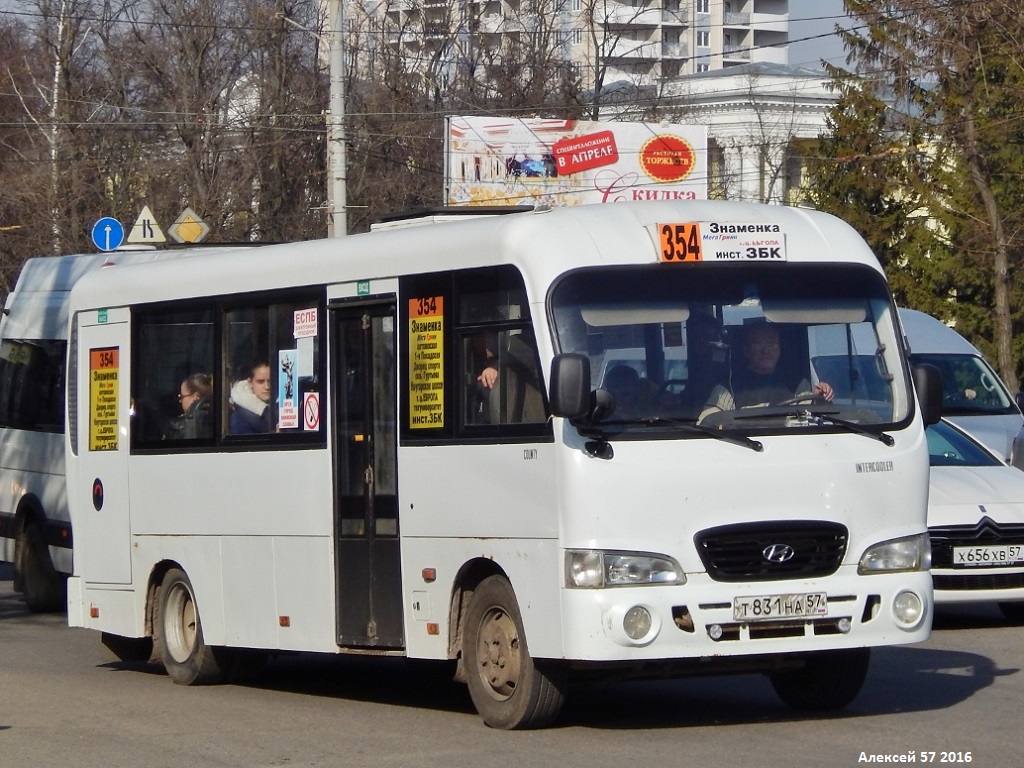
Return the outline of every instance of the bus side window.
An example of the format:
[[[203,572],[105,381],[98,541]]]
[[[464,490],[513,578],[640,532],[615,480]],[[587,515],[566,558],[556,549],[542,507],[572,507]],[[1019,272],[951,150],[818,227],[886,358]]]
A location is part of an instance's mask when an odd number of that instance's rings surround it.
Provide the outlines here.
[[[0,350],[0,426],[56,433],[62,431],[64,426],[63,403],[65,342],[54,340],[26,340],[4,339]]]
[[[492,390],[492,400],[498,400],[492,411],[498,413],[498,423],[508,424],[543,423],[546,417],[539,373],[537,366],[537,351],[532,331],[523,330],[500,333],[498,386]]]
[[[464,337],[463,352],[467,367],[465,374],[465,409],[467,425],[488,425],[542,423],[547,419],[537,363],[537,353],[532,331],[520,330],[491,330],[476,330]]]
[[[209,441],[213,437],[210,407],[214,384],[214,333],[213,312],[209,307],[199,306],[170,310],[141,311],[136,327],[133,357],[132,400],[132,444],[137,447],[181,448],[195,441]]]
[[[304,395],[320,392],[320,353],[318,315],[318,297],[287,294],[232,309],[225,313],[222,406],[223,436],[262,435],[271,440],[290,434],[309,440],[316,439],[321,431],[303,428],[300,413]]]

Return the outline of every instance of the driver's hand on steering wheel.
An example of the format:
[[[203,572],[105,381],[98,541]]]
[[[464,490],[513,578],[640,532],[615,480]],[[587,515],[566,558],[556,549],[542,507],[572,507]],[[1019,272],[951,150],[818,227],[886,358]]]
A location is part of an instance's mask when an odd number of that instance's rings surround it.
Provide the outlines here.
[[[831,403],[834,397],[834,392],[830,384],[820,380],[812,389],[812,393],[822,397]]]

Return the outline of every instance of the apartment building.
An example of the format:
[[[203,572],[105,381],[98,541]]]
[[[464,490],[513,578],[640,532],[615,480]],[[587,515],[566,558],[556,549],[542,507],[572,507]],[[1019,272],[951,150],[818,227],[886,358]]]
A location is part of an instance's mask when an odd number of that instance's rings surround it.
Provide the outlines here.
[[[580,44],[572,47],[571,58],[595,67],[603,63],[607,68],[602,82],[628,81],[639,85],[652,84],[679,76],[758,62],[785,64],[788,60],[788,0],[572,0],[581,9],[573,21],[585,32]],[[585,34],[591,27],[596,34]]]
[[[623,81],[638,85],[653,85],[674,77],[758,62],[788,64],[789,0],[385,0],[368,4],[383,27],[388,45],[445,81],[461,69],[483,67],[503,56],[523,58],[525,50],[535,52],[545,60],[560,59],[577,69],[585,88]]]

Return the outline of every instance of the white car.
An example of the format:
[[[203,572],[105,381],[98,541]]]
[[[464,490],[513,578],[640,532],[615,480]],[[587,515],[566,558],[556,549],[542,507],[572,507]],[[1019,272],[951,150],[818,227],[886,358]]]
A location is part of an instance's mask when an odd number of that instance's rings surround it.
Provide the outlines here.
[[[928,427],[926,432],[931,464],[928,523],[933,555],[932,572],[936,603],[996,602],[1006,618],[1017,623],[1024,623],[1024,472],[1008,466],[997,456],[959,428],[943,420]]]

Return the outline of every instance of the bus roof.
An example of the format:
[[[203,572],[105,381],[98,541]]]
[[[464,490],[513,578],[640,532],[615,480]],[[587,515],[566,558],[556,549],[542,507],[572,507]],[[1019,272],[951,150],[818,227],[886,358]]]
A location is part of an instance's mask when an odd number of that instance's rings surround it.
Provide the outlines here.
[[[952,328],[941,321],[923,312],[905,308],[898,308],[899,316],[905,332],[911,354],[961,354],[982,356],[978,349]]]
[[[659,260],[658,225],[669,223],[729,224],[747,226],[777,226],[785,237],[786,258],[791,262],[831,262],[867,264],[881,273],[876,257],[852,227],[828,214],[797,208],[719,201],[654,201],[546,209],[354,235],[349,237],[270,246],[238,252],[199,253],[188,265],[177,262],[107,270],[83,278],[76,293],[76,307],[110,307],[205,295],[254,292],[272,287],[282,288],[377,279],[441,270],[512,264],[521,268],[532,301],[541,301],[552,281],[564,272],[585,266],[655,263]]]
[[[85,275],[118,266],[133,264],[142,264],[176,259],[195,254],[197,249],[169,250],[132,250],[32,258],[25,262],[13,289],[8,295],[5,306],[7,310],[2,335],[9,338],[48,339],[62,338],[66,332],[70,291]]]

